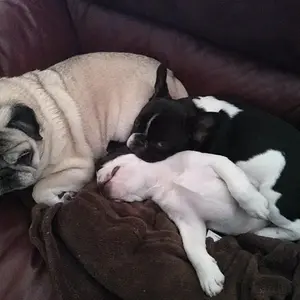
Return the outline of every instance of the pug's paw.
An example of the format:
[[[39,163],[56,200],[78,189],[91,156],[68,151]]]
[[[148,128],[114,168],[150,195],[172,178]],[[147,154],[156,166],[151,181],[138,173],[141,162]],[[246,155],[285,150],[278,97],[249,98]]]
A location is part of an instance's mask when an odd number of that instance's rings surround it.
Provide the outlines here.
[[[76,193],[77,192],[73,192],[69,191],[71,192],[66,192],[60,197],[60,201],[62,202],[66,202],[70,201],[75,197]]]

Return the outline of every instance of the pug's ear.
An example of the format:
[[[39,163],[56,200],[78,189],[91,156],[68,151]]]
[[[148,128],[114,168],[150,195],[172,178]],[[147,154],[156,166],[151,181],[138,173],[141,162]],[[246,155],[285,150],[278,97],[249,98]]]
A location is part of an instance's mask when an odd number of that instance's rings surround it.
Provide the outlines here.
[[[197,114],[193,121],[192,138],[192,140],[199,143],[203,143],[204,141],[210,133],[211,131],[216,125],[218,117],[218,113],[210,112],[204,112],[206,113],[201,113]]]
[[[33,110],[27,106],[22,104],[18,104],[12,107],[11,119],[8,124],[7,127],[17,129],[23,132],[27,135],[33,139],[38,141],[43,139],[42,138],[39,132],[40,131],[40,127],[37,121],[36,116]]]
[[[156,74],[156,80],[154,88],[154,92],[152,96],[149,101],[151,101],[155,99],[155,98],[159,98],[170,97],[166,79],[167,79],[167,68],[162,64],[161,63],[158,67]]]

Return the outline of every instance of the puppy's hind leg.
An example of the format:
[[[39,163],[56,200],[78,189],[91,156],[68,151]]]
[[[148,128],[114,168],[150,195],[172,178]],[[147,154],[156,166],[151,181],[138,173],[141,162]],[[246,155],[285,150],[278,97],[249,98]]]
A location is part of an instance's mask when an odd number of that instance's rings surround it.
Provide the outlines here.
[[[223,181],[225,182],[230,192],[233,197],[238,203],[250,216],[267,220],[269,213],[269,203],[267,199],[253,186],[249,179],[243,171],[236,165],[226,157],[210,154],[202,154],[205,155],[206,160]]]
[[[265,228],[260,230],[254,233],[257,235],[264,237],[275,238],[283,240],[292,241],[296,241],[300,239],[300,235],[299,232],[297,232],[291,229],[286,229],[278,227],[267,227]]]
[[[272,227],[267,227],[262,229],[255,232],[255,234],[260,236],[280,239],[283,240],[291,241],[295,241],[300,240],[300,219],[294,220],[296,221],[291,221],[282,216],[279,211],[277,207],[273,206],[272,206],[270,210],[270,221],[276,226]]]
[[[184,221],[178,221],[174,220],[180,232],[183,241],[183,245],[187,255],[191,263],[195,269],[200,282],[202,288],[207,295],[211,297],[216,295],[222,291],[225,278],[218,266],[217,263],[213,257],[209,255],[206,249],[206,227],[204,222],[198,219],[196,220],[191,219]]]

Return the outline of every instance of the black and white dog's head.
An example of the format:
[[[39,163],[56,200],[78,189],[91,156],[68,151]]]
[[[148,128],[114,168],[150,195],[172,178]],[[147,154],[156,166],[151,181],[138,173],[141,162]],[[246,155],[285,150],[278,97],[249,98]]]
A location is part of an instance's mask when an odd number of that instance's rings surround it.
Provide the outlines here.
[[[22,104],[17,104],[13,105],[7,105],[0,107],[0,195],[15,190],[25,188],[35,183],[37,170],[40,158],[37,143],[42,140],[39,131],[40,129],[34,111],[29,107]]]
[[[162,64],[158,68],[154,94],[138,115],[134,123],[132,131],[127,143],[127,147],[140,158],[146,161],[151,162],[162,160],[178,152],[185,150],[191,150],[195,147],[195,143],[200,145],[205,143],[209,134],[216,126],[218,122],[219,114],[213,112],[208,113],[196,107],[191,97],[177,100],[173,100],[169,94],[166,82],[166,76],[167,70]]]

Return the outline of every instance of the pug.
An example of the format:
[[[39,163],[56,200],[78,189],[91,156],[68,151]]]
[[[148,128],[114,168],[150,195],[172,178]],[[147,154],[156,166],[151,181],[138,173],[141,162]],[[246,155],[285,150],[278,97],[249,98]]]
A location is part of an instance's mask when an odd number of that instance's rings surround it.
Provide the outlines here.
[[[125,141],[128,137],[134,120],[143,106],[147,103],[153,92],[157,68],[160,63],[154,59],[139,55],[124,53],[93,53],[73,57],[42,71],[36,70],[17,77],[0,79],[0,195],[34,185],[33,192],[33,197],[36,202],[51,205],[64,201],[86,184],[94,175],[95,169],[94,165],[96,160],[103,155],[110,140]],[[181,82],[175,77],[169,69],[168,74],[168,88],[174,98],[186,97],[187,93]]]

